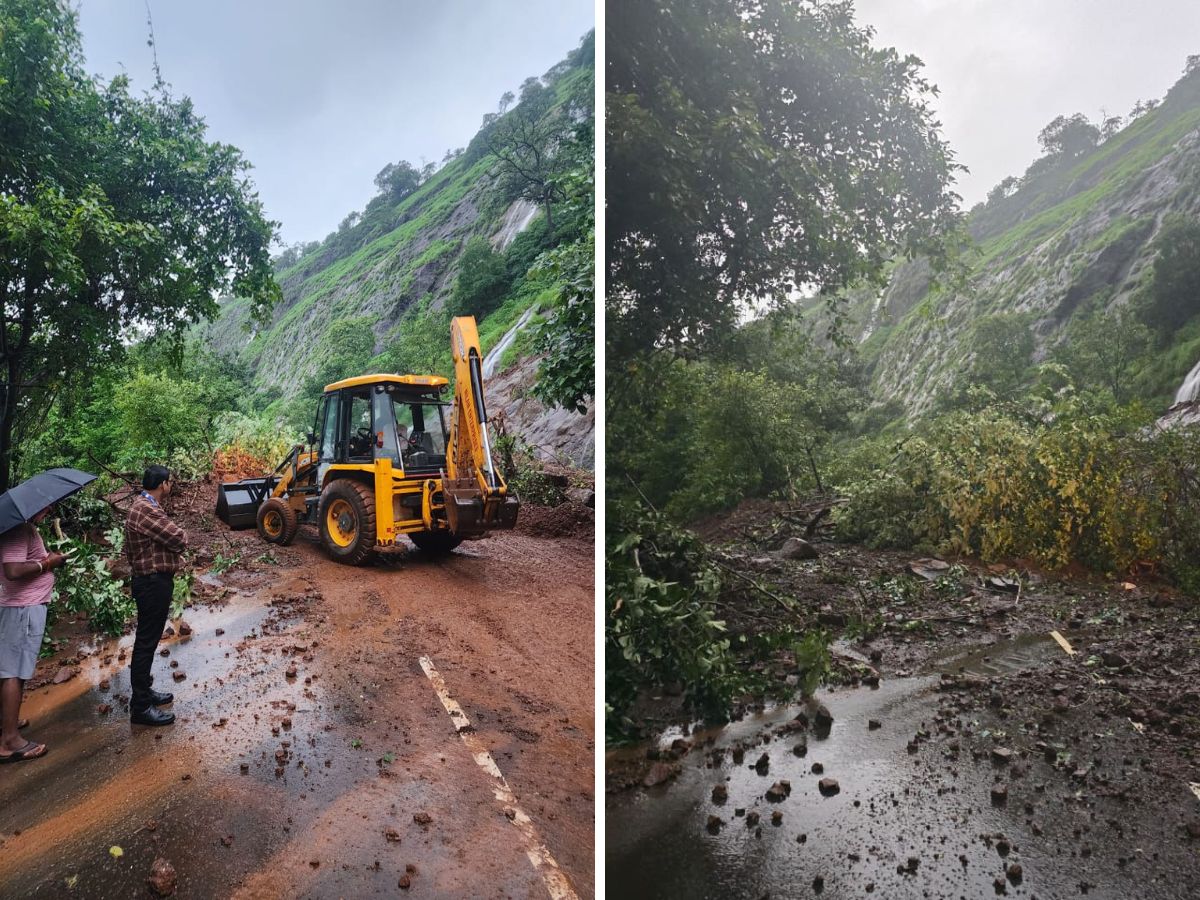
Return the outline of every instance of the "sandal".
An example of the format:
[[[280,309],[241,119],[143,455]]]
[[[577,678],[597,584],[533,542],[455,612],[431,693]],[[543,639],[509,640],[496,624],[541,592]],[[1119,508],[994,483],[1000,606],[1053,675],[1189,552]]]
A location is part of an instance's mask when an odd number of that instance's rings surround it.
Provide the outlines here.
[[[43,744],[36,744],[31,741],[27,741],[25,747],[18,751],[14,751],[7,755],[0,755],[0,764],[4,764],[39,758],[47,753],[47,747]]]

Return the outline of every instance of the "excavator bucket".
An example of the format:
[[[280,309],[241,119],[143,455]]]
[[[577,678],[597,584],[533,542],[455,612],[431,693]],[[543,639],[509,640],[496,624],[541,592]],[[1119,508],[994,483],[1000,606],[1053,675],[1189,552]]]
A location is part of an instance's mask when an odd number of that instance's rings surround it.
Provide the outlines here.
[[[273,478],[256,478],[218,485],[217,517],[232,529],[255,527],[258,509],[273,489]]]
[[[447,479],[443,486],[447,519],[451,532],[460,537],[466,538],[481,537],[491,530],[508,529],[515,527],[520,504],[518,499],[511,495],[485,497],[473,479]]]

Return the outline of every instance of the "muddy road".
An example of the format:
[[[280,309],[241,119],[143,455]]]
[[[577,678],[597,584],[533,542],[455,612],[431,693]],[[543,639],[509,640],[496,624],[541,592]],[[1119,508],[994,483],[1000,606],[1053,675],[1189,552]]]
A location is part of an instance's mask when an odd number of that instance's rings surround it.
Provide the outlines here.
[[[32,721],[28,735],[50,746],[45,759],[0,768],[0,896],[146,897],[153,860],[165,857],[178,873],[177,897],[369,897],[374,896],[589,897],[593,896],[594,760],[593,556],[590,534],[557,540],[519,531],[464,545],[448,558],[432,559],[411,548],[354,570],[327,561],[307,527],[292,548],[269,548],[254,533],[220,534],[201,502],[195,520],[179,517],[203,546],[199,603],[182,616],[191,632],[166,638],[154,667],[156,688],[175,692],[176,725],[155,729],[129,725],[127,650],[131,636],[70,651],[42,664],[48,678],[65,662],[77,675],[32,691],[23,710]],[[236,556],[239,563],[218,575],[221,560]]]
[[[668,690],[644,706],[651,741],[607,752],[606,869],[608,890],[627,897],[983,898],[995,897],[1183,900],[1200,896],[1200,604],[1163,585],[1039,572],[1016,564],[988,568],[968,560],[922,561],[903,554],[821,542],[818,560],[785,560],[769,555],[753,533],[717,534],[726,558],[777,596],[796,597],[795,617],[835,636],[829,684],[810,699],[741,704],[724,727],[690,721]],[[766,665],[780,680],[794,683],[796,662],[784,651]],[[748,596],[729,615],[733,630],[754,628]]]

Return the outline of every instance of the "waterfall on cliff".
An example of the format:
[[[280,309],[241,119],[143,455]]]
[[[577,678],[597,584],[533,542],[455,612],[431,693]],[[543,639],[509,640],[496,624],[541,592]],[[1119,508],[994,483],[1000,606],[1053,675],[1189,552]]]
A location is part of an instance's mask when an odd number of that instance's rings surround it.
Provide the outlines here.
[[[1185,379],[1176,395],[1174,403],[1177,405],[1183,403],[1193,403],[1200,400],[1200,362],[1196,363]]]

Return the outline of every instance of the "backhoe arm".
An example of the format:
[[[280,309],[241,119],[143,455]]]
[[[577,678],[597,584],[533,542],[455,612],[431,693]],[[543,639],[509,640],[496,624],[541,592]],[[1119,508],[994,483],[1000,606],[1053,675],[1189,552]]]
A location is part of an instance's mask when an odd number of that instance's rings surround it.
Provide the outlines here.
[[[464,537],[479,536],[491,529],[514,527],[519,506],[517,499],[509,495],[503,478],[496,469],[492,453],[484,395],[482,361],[475,318],[455,317],[451,322],[451,348],[455,371],[455,391],[451,417],[450,444],[447,456],[447,477],[444,484],[447,516],[452,531]]]

